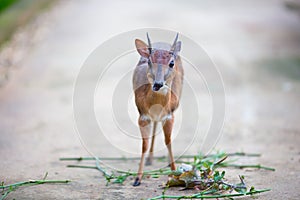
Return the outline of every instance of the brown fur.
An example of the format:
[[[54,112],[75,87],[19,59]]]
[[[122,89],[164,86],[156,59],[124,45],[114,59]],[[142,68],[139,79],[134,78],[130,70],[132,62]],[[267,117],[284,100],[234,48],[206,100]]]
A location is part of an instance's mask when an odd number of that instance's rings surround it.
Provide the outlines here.
[[[172,81],[172,84],[171,91],[169,91],[167,95],[163,95],[159,93],[153,92],[151,88],[151,84],[148,82],[146,82],[139,87],[135,89],[135,102],[141,116],[143,114],[148,114],[149,108],[155,104],[159,104],[167,108],[166,112],[172,112],[176,110],[179,105],[179,102],[181,94],[183,78],[183,70],[180,57],[178,57],[175,63],[175,68],[176,74]],[[146,72],[144,71],[140,72],[136,70],[133,77],[133,82],[137,82],[137,76],[144,76],[146,79],[146,74],[141,74]],[[137,69],[139,66],[138,64]]]
[[[173,69],[170,70],[169,63],[172,56],[170,53],[171,46],[165,43],[154,43],[153,46],[155,49],[151,56],[148,51],[148,46],[143,42],[137,39],[136,41],[137,50],[142,56],[134,72],[133,79],[133,87],[135,95],[135,102],[139,112],[140,116],[138,121],[142,137],[143,144],[142,151],[141,160],[139,165],[138,176],[135,181],[134,186],[136,186],[140,184],[142,177],[144,164],[145,154],[148,149],[150,136],[151,122],[153,122],[153,131],[152,140],[149,157],[148,158],[146,164],[151,164],[153,157],[153,152],[156,126],[158,121],[153,116],[153,114],[150,109],[158,105],[159,113],[162,117],[161,121],[163,124],[163,129],[165,137],[165,143],[168,149],[170,160],[170,166],[172,170],[176,169],[171,146],[171,137],[174,120],[174,116],[173,112],[178,108],[181,94],[184,73],[180,57],[177,55]],[[164,77],[164,83],[168,89],[166,93],[162,93],[153,91],[152,87],[155,80],[155,74],[157,74],[157,70],[161,70],[161,78]],[[151,70],[148,64],[147,56],[151,58],[152,66]]]

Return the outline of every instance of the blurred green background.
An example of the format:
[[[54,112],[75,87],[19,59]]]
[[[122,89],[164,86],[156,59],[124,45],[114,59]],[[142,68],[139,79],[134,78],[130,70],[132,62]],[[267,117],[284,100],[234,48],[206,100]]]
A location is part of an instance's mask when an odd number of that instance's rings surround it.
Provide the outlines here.
[[[55,2],[56,1],[46,0],[0,0],[0,49],[4,43],[11,38],[12,34],[19,28],[23,25],[29,22],[41,12]]]

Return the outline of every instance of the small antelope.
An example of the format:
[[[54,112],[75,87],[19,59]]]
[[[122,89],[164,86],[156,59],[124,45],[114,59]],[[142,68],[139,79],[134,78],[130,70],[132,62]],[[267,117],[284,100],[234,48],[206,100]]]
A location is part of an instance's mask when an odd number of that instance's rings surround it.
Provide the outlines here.
[[[135,95],[135,102],[140,116],[139,117],[138,122],[142,138],[142,151],[138,174],[133,185],[134,186],[140,185],[143,173],[145,154],[148,148],[151,126],[153,121],[152,138],[149,156],[146,161],[146,165],[151,165],[153,158],[153,152],[156,129],[158,122],[162,122],[163,130],[165,138],[165,143],[168,149],[171,170],[176,170],[171,145],[171,137],[174,120],[174,116],[173,113],[178,107],[182,89],[183,77],[183,69],[180,57],[178,54],[181,49],[181,43],[178,39],[178,32],[172,45],[160,42],[158,43],[151,43],[148,33],[147,34],[148,45],[137,38],[135,41],[136,48],[141,57],[135,69],[133,76],[133,87]]]

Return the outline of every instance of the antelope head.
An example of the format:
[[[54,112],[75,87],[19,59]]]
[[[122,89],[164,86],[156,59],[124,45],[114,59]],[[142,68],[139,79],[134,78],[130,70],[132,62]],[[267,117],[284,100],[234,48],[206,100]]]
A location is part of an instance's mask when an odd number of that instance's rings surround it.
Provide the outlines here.
[[[149,36],[147,32],[148,44],[138,39],[135,40],[135,44],[138,51],[140,55],[148,60],[147,76],[148,80],[152,87],[152,90],[159,93],[166,94],[171,88],[172,81],[176,74],[176,59],[181,49],[181,43],[178,39],[178,32],[172,45],[164,43],[156,43],[152,44]]]

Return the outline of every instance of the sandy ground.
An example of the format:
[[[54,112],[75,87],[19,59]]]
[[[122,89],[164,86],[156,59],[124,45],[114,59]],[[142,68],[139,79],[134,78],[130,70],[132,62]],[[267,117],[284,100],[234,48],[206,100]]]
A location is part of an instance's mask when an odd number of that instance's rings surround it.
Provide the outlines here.
[[[18,58],[12,55],[11,59],[20,59],[9,72],[9,80],[0,90],[0,121],[1,127],[0,150],[1,165],[0,180],[9,183],[32,179],[40,179],[48,171],[48,179],[71,179],[72,183],[64,185],[43,185],[21,188],[9,195],[7,199],[140,199],[160,195],[162,190],[157,187],[167,178],[153,179],[145,179],[140,187],[131,187],[132,181],[128,180],[122,185],[113,185],[105,186],[105,180],[97,170],[71,169],[65,167],[68,163],[59,161],[59,157],[78,156],[89,156],[88,152],[82,146],[76,132],[72,106],[73,87],[81,66],[92,51],[103,42],[112,36],[122,32],[145,27],[158,27],[176,30],[192,38],[204,47],[210,56],[218,66],[223,78],[226,91],[226,119],[221,138],[215,148],[230,152],[243,151],[253,153],[262,153],[262,157],[243,161],[249,163],[259,163],[276,168],[275,172],[260,170],[228,170],[229,176],[236,180],[236,174],[244,174],[249,185],[254,185],[258,188],[272,188],[271,192],[260,195],[257,199],[298,199],[299,194],[300,154],[300,127],[299,123],[300,113],[299,101],[300,97],[300,26],[299,13],[287,9],[282,1],[230,1],[225,3],[217,1],[203,1],[190,3],[169,1],[160,2],[152,1],[147,3],[126,1],[105,2],[94,0],[88,1],[60,1],[28,28],[20,31],[25,37],[14,45],[12,54],[23,51]],[[106,156],[111,156],[112,143],[99,141],[98,151]],[[174,147],[175,154],[180,153],[189,143],[190,137],[187,133]],[[137,171],[138,161],[123,164],[129,168]],[[202,117],[207,121],[205,104]],[[167,192],[180,194],[176,188]],[[137,153],[140,148],[140,142],[136,141]],[[25,48],[22,42],[31,41]],[[110,136],[117,138],[117,134]],[[194,191],[186,191],[187,194]]]

